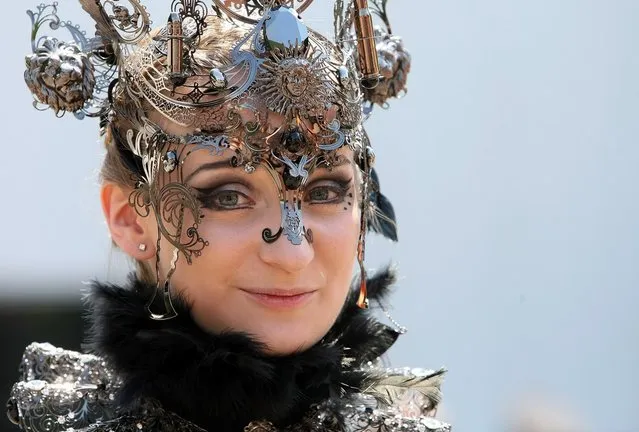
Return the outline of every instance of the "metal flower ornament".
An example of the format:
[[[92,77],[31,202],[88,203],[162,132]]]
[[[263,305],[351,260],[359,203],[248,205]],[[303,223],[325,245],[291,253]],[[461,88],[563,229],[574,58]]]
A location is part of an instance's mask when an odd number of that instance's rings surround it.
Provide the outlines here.
[[[40,102],[47,105],[57,113],[69,111],[71,112],[79,110],[91,99],[95,85],[95,79],[94,70],[87,55],[76,45],[47,38],[42,43],[35,53],[26,58],[25,80],[30,90]]]

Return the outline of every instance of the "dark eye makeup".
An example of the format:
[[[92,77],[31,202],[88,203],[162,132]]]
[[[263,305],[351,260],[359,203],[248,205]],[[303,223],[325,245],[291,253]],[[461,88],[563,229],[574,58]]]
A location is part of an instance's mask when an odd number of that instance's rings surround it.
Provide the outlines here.
[[[254,201],[238,189],[246,189],[246,186],[238,183],[228,183],[218,186],[203,188],[192,188],[196,191],[196,195],[202,206],[207,209],[219,211],[225,211],[249,208],[254,205]]]
[[[256,203],[250,196],[254,189],[243,180],[226,178],[206,187],[192,187],[203,208],[215,211],[228,211],[252,208]],[[312,180],[309,184],[305,186],[303,198],[304,202],[310,205],[333,204],[344,203],[352,187],[353,178],[344,176],[344,179],[332,174]]]
[[[305,188],[304,201],[312,205],[321,204],[339,204],[344,202],[347,195],[351,189],[352,183],[352,178],[346,179],[332,178],[334,179],[319,179],[314,181]]]

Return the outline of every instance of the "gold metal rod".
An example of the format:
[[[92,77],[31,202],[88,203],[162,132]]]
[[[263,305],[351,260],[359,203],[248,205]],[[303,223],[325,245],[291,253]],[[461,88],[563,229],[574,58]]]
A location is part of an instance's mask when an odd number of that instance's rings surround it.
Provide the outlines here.
[[[379,65],[377,53],[376,42],[374,38],[374,30],[372,16],[368,4],[368,0],[354,0],[355,16],[355,26],[357,38],[357,46],[359,57],[359,69],[364,80],[377,80],[379,77]]]
[[[168,39],[168,51],[167,55],[169,71],[173,74],[181,74],[183,71],[183,38],[182,21],[178,13],[175,12],[170,14],[167,25]]]

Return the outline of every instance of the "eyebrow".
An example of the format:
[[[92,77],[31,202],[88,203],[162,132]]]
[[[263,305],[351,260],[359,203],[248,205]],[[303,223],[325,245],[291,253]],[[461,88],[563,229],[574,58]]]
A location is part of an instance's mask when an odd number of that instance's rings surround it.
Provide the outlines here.
[[[223,168],[236,168],[231,165],[231,159],[221,160],[213,162],[206,163],[199,166],[192,172],[189,174],[183,182],[186,183],[193,177],[197,174],[202,171]]]
[[[344,167],[356,168],[356,164],[353,160],[349,159],[345,159],[347,160],[342,163],[336,165],[328,166],[327,166],[323,163],[316,166],[313,172],[317,172],[318,171],[323,172],[330,173],[336,170],[342,169]]]

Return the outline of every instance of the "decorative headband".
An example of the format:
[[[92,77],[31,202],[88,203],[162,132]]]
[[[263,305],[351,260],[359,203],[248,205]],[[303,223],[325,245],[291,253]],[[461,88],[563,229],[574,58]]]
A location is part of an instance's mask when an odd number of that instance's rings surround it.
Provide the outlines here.
[[[57,16],[57,4],[38,6],[36,12],[28,11],[32,24],[32,54],[26,57],[25,81],[34,96],[36,109],[52,109],[59,117],[70,111],[78,118],[99,117],[104,127],[125,142],[126,150],[138,158],[141,167],[137,187],[129,200],[143,216],[155,212],[160,233],[190,262],[207,244],[196,231],[202,216],[196,196],[183,182],[180,167],[193,151],[206,150],[215,155],[232,152],[231,163],[251,174],[259,164],[271,173],[280,191],[282,221],[279,230],[263,229],[262,238],[269,243],[283,236],[294,244],[312,240],[312,233],[302,222],[302,191],[311,172],[319,166],[329,168],[344,162],[337,151],[346,146],[354,151],[363,174],[361,231],[358,257],[364,283],[364,236],[370,228],[396,241],[395,219],[391,204],[379,191],[379,183],[373,170],[374,154],[362,125],[375,104],[386,107],[388,99],[403,94],[411,60],[400,39],[392,34],[386,10],[387,0],[336,0],[334,10],[335,42],[306,27],[299,14],[309,7],[311,0],[214,0],[210,8],[200,0],[173,0],[166,27],[152,31],[149,14],[138,0],[78,0],[97,25],[93,38]],[[213,59],[204,39],[210,26],[233,28],[238,36]],[[38,34],[46,25],[53,30],[66,30],[72,38],[70,42]],[[176,258],[169,274],[157,278],[164,281],[165,303],[169,308],[168,283],[175,268]],[[183,133],[171,134],[159,125],[168,123],[180,128]],[[192,214],[193,226],[184,227],[184,212]],[[373,27],[373,14],[381,20],[383,27]],[[365,306],[365,285],[360,303]]]

